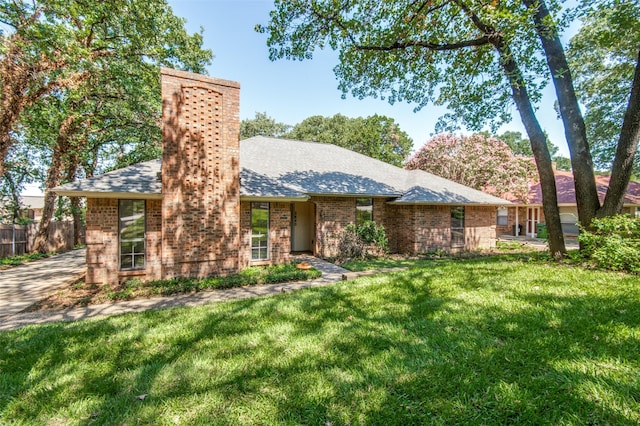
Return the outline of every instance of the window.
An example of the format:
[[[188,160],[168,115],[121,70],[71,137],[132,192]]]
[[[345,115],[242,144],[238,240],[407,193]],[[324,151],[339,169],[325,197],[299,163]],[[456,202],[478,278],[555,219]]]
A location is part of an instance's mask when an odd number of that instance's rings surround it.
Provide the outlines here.
[[[269,232],[269,203],[263,202],[251,202],[251,260],[264,260],[268,259],[268,244],[269,240],[268,236]]]
[[[508,225],[508,212],[507,208],[503,207],[499,207],[497,211],[497,225],[500,226],[504,226]]]
[[[456,206],[451,208],[451,247],[464,247],[465,243],[464,232],[464,206]]]
[[[119,200],[119,233],[120,267],[121,270],[137,269],[144,269],[145,265],[145,200]]]
[[[373,220],[373,203],[372,198],[356,198],[356,225],[361,224],[364,222]]]

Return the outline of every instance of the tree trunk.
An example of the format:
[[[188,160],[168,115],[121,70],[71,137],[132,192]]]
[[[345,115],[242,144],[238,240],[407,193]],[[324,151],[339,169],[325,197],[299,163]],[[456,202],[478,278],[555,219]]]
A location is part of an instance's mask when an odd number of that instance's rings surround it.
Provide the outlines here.
[[[74,238],[74,246],[82,244],[81,232],[82,226],[81,208],[80,197],[69,197],[70,203],[70,207],[73,220]],[[71,182],[75,180],[79,164],[79,150],[85,146],[84,139],[83,139],[78,147],[67,155],[66,174],[66,181]]]
[[[554,28],[548,24],[554,21],[548,10],[544,0],[522,0],[529,9],[534,10],[533,18],[537,34],[541,41],[555,89],[571,158],[579,220],[583,226],[588,227],[598,211],[600,207],[596,186],[592,159],[586,135],[586,129],[575,92],[570,71],[562,44]]]
[[[548,232],[548,240],[550,253],[556,260],[567,254],[560,220],[555,179],[551,158],[546,142],[546,136],[538,121],[531,103],[522,74],[509,48],[500,37],[496,37],[492,42],[500,56],[500,62],[510,83],[513,98],[529,138],[534,156],[540,180],[543,200],[543,209]]]
[[[476,27],[489,36],[489,40],[499,54],[500,63],[511,87],[513,98],[530,141],[540,179],[543,201],[543,209],[548,232],[548,242],[551,255],[556,259],[562,258],[566,253],[566,249],[560,220],[555,179],[551,158],[546,141],[546,136],[537,119],[521,72],[508,45],[504,43],[502,36],[490,25],[486,24],[463,3],[458,1],[458,5],[467,13]]]
[[[622,210],[624,198],[633,169],[633,165],[638,143],[640,139],[640,51],[639,51],[628,105],[626,110],[612,167],[612,171],[606,196],[602,208],[597,212],[598,217],[608,216],[620,213]]]
[[[63,169],[63,157],[68,153],[69,145],[70,132],[76,118],[72,115],[65,118],[60,127],[53,152],[51,163],[47,173],[45,199],[42,218],[34,240],[34,251],[44,253],[48,252],[48,237],[50,224],[54,213],[56,196],[51,189],[59,185],[61,176]]]
[[[71,210],[73,218],[74,238],[74,246],[81,245],[83,243],[82,238],[82,218],[80,212],[81,208],[80,199],[79,197],[69,197],[71,206]]]

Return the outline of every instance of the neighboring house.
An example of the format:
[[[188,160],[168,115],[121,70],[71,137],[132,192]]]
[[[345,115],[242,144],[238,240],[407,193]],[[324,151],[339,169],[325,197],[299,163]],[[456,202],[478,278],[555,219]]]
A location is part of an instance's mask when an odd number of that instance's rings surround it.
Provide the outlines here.
[[[239,83],[162,68],[163,130],[163,159],[138,164],[88,179],[67,184],[53,189],[60,195],[87,197],[87,283],[114,283],[133,277],[152,279],[232,273],[247,266],[289,262],[291,252],[309,252],[322,257],[337,256],[340,236],[347,225],[371,218],[385,227],[392,252],[418,253],[436,250],[471,250],[495,246],[497,208],[511,203],[422,171],[408,171],[333,145],[260,137],[239,141]]]
[[[44,196],[21,196],[21,204],[25,210],[24,215],[30,219],[35,221],[39,221],[42,217],[44,206]]]
[[[528,201],[525,205],[521,200],[510,199],[518,207],[499,208],[498,211],[496,231],[498,235],[515,235],[515,229],[520,229],[520,234],[532,237],[537,237],[537,223],[544,223],[544,215],[542,207],[542,195],[540,182],[531,185],[528,197]],[[563,231],[566,236],[578,236],[578,217],[574,181],[572,171],[554,171],[558,200],[558,204]],[[640,182],[631,181],[628,186],[624,201],[622,212],[634,216],[640,216]],[[596,175],[596,185],[601,204],[604,200],[609,182],[609,176]]]
[[[44,196],[26,196],[22,195],[20,198],[20,204],[21,208],[20,215],[23,218],[38,221],[41,219],[44,206]],[[5,217],[10,224],[13,216],[12,215],[9,208],[5,208],[5,207],[0,200],[0,215]]]

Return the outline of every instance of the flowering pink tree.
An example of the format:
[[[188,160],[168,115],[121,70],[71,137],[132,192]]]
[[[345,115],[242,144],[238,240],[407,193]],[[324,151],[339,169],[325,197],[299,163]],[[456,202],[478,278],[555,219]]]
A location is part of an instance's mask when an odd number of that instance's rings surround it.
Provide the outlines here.
[[[504,196],[508,193],[515,198],[526,201],[529,190],[529,181],[536,178],[536,167],[532,159],[514,155],[507,144],[493,137],[489,137],[483,134],[475,134],[468,136],[446,133],[435,136],[426,142],[406,163],[405,169],[420,169],[482,191],[498,196]]]

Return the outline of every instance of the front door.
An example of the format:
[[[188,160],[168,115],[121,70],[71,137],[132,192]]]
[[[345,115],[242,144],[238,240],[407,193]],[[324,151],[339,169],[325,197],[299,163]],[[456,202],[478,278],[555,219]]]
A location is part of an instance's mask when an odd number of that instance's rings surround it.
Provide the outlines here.
[[[311,202],[292,202],[291,223],[291,251],[296,252],[313,252],[315,236],[315,205]]]

